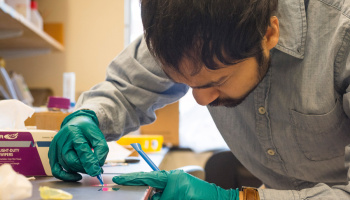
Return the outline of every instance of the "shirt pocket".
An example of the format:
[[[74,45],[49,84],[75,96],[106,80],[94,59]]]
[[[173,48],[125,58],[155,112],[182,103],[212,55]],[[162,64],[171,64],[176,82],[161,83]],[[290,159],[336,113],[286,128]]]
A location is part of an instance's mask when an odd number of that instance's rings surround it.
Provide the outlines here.
[[[339,100],[337,100],[335,106],[328,112],[324,114],[318,115],[312,115],[304,114],[294,110],[291,110],[291,122],[294,128],[293,132],[297,142],[300,149],[306,157],[310,160],[317,161],[328,160],[337,157],[345,155],[345,146],[350,144],[350,122],[343,111],[342,106]]]

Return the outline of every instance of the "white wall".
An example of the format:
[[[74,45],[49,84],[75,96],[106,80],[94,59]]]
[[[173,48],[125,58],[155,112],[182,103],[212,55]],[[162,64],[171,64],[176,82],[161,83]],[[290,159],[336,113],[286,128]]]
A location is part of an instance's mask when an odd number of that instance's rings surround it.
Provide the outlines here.
[[[63,72],[76,72],[76,99],[81,92],[89,89],[97,83],[104,80],[106,68],[109,63],[117,54],[121,52],[124,46],[124,0],[105,0],[101,1],[95,0],[39,0],[39,10],[46,22],[60,22],[64,24],[64,52],[55,52],[48,54],[30,57],[11,59],[7,60],[7,69],[15,71],[23,75],[27,83],[30,88],[37,88],[48,87],[54,90],[54,95],[62,96],[62,86]]]

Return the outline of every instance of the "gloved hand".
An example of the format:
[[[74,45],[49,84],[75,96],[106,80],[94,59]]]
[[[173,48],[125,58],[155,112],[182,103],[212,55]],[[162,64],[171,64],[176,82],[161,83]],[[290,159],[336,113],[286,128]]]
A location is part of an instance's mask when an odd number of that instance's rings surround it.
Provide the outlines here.
[[[232,189],[226,190],[214,184],[209,183],[199,179],[181,170],[174,170],[167,172],[169,171],[162,171],[144,172],[140,172],[124,174],[117,176],[113,177],[113,182],[122,185],[134,185],[132,186],[148,185],[155,188],[164,191],[161,193],[157,193],[153,195],[152,200],[168,200],[172,199],[177,200],[195,199],[226,200],[239,200],[239,193],[237,188],[236,190]]]
[[[48,155],[52,173],[57,178],[66,181],[78,181],[82,179],[82,176],[76,172],[86,173],[92,176],[96,176],[103,172],[101,167],[104,163],[109,150],[107,143],[101,131],[98,127],[98,120],[94,112],[90,110],[79,110],[67,116],[62,123],[60,131],[55,136],[51,142]]]

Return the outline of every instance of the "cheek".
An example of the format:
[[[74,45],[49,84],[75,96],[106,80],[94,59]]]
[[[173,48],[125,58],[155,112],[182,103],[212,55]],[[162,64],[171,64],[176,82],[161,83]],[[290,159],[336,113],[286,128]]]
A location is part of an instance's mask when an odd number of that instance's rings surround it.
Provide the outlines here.
[[[250,69],[252,70],[246,70],[242,72],[238,73],[231,77],[229,81],[223,86],[218,89],[222,92],[222,96],[225,96],[234,98],[238,98],[246,95],[246,93],[256,86],[259,82],[257,68],[256,70]]]

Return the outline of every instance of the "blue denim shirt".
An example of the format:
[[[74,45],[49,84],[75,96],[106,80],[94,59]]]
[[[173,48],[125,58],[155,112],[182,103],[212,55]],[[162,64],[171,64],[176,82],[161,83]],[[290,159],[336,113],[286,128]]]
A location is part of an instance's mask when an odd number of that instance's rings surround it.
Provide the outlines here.
[[[350,161],[350,43],[350,0],[310,0],[307,7],[304,1],[288,0],[280,0],[277,16],[280,22],[280,37],[277,47],[271,51],[271,67],[263,80],[241,105],[235,108],[213,107],[208,108],[218,128],[234,155],[256,176],[261,179],[268,189],[259,189],[260,199],[350,199],[349,171]],[[122,135],[137,129],[141,125],[155,121],[155,110],[182,97],[189,90],[186,85],[173,83],[169,80],[149,53],[143,39],[139,38],[114,59],[108,68],[106,80],[81,95],[76,109],[93,109],[97,114],[101,128],[107,140],[117,139]]]

